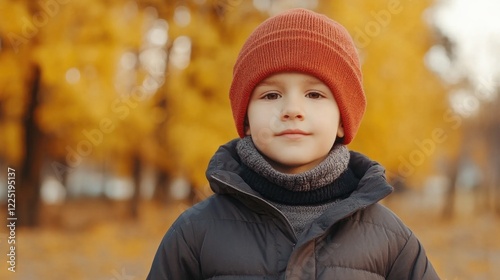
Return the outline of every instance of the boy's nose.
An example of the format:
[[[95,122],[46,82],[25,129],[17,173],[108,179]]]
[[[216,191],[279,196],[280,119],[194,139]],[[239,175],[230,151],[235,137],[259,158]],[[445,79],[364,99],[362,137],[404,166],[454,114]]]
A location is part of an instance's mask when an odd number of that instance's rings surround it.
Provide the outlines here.
[[[283,121],[290,120],[295,120],[295,119],[299,120],[303,120],[304,118],[304,114],[303,110],[302,110],[298,100],[288,100],[284,105],[281,116],[281,120]]]
[[[290,111],[288,112],[283,114],[282,116],[282,120],[293,120],[295,119],[302,120],[304,115],[297,111]]]

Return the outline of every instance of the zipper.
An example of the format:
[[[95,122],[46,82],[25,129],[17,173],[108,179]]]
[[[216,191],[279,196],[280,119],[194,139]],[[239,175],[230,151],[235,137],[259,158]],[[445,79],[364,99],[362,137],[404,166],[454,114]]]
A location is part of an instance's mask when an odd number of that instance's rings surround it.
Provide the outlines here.
[[[238,192],[256,199],[264,204],[269,206],[277,212],[282,217],[285,222],[286,225],[290,231],[293,234],[294,240],[293,244],[294,248],[296,244],[298,239],[296,233],[287,217],[277,208],[262,198],[258,196],[244,191],[239,189],[231,184],[222,180],[218,178],[213,175],[211,175],[212,178],[221,183],[229,187]]]

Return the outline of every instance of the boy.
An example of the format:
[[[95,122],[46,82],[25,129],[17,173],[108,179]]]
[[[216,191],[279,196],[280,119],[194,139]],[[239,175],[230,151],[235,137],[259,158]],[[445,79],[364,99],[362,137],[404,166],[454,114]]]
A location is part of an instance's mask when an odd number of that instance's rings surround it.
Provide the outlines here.
[[[234,68],[230,97],[235,123],[240,137],[219,148],[208,166],[207,177],[215,194],[184,212],[166,233],[155,256],[148,279],[414,279],[439,279],[418,240],[406,226],[389,210],[377,203],[392,191],[384,176],[384,169],[377,163],[356,152],[349,152],[345,145],[351,142],[359,127],[366,105],[361,72],[356,50],[351,37],[341,25],[325,16],[303,9],[292,9],[265,21],[252,33],[242,48]]]

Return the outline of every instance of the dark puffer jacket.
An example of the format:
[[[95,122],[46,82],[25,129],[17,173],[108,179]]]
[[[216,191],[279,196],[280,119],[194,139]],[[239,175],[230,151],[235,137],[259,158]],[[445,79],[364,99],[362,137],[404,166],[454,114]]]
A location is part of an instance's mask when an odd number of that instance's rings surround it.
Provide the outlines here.
[[[385,179],[383,167],[358,153],[352,152],[349,166],[360,179],[359,187],[347,198],[333,205],[298,237],[285,216],[245,183],[237,173],[240,163],[235,149],[236,139],[220,148],[210,162],[207,174],[211,187],[215,194],[184,212],[166,233],[157,252],[147,279],[155,280],[160,279],[182,280],[189,279],[351,279],[359,280],[366,279],[439,279],[428,259],[423,248],[415,236],[391,211],[377,203],[392,191]]]

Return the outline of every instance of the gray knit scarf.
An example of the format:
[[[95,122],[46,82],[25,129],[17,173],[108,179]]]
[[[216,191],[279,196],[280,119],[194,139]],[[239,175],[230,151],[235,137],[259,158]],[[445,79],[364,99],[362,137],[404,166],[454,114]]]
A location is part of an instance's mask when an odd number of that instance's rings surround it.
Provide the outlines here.
[[[329,153],[325,160],[311,170],[297,174],[288,174],[277,171],[267,162],[254,145],[251,137],[245,137],[237,143],[236,149],[242,163],[240,173],[243,179],[255,190],[284,214],[294,229],[295,233],[299,236],[316,219],[330,207],[340,200],[346,197],[355,190],[359,181],[348,167],[350,155],[348,150],[344,145],[336,144]]]
[[[334,145],[327,157],[322,162],[312,169],[302,173],[296,174],[289,174],[283,173],[273,168],[256,148],[250,135],[238,141],[236,148],[242,163],[270,182],[290,191],[297,192],[312,191],[332,183],[345,171],[346,171],[350,156],[347,147],[341,144]]]
[[[325,186],[331,183],[341,175],[347,168],[349,162],[350,156],[349,152],[345,145],[337,144],[333,147],[324,161],[312,169],[302,173],[296,174],[288,174],[278,171],[271,166],[256,148],[250,136],[246,136],[237,143],[237,152],[241,159],[242,163],[269,181],[288,190],[295,192],[311,191]]]

